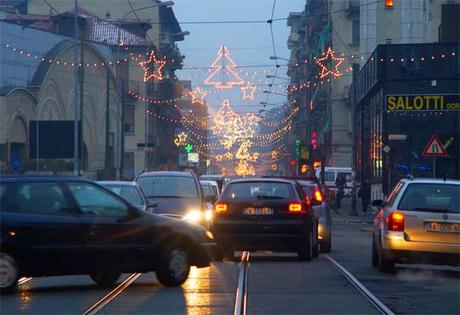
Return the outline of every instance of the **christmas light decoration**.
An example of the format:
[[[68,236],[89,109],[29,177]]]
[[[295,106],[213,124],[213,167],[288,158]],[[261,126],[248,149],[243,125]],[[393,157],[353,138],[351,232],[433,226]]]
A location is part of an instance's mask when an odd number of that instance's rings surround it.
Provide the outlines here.
[[[196,104],[195,103],[203,105],[205,104],[204,98],[207,94],[207,92],[199,87],[196,88],[196,89],[189,93],[192,97],[192,104]]]
[[[180,132],[182,133],[177,134],[174,140],[175,145],[178,146],[178,147],[186,144],[188,140],[188,135],[184,132]]]
[[[208,78],[204,82],[205,84],[213,86],[219,89],[225,89],[232,88],[236,85],[242,85],[244,82],[238,74],[234,69],[237,66],[230,56],[228,49],[223,45],[220,49],[215,60],[211,66],[214,70]]]
[[[254,100],[254,94],[256,90],[256,87],[252,86],[250,82],[248,81],[246,85],[247,86],[241,87],[241,91],[243,92],[243,100],[247,99]]]
[[[330,75],[335,78],[341,77],[342,73],[339,69],[339,68],[342,63],[346,59],[342,57],[338,57],[334,56],[334,53],[331,47],[329,47],[326,52],[323,56],[324,57],[317,58],[316,61],[317,65],[321,68],[321,71],[319,75],[320,79],[322,79],[329,75]],[[330,62],[331,64],[331,68],[328,68],[327,63]]]
[[[165,65],[166,65],[166,61],[157,59],[156,55],[154,51],[150,51],[149,55],[147,60],[139,63],[144,72],[144,82],[146,82],[153,78],[158,80],[162,80],[163,79],[162,70]]]

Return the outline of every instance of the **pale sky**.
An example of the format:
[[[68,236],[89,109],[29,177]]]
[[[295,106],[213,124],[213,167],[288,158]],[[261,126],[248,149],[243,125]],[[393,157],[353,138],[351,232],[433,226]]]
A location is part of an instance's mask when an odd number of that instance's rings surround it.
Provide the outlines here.
[[[257,87],[254,101],[243,100],[241,89],[237,87],[219,94],[214,87],[205,86],[204,81],[209,75],[208,69],[181,70],[176,73],[180,79],[191,79],[193,87],[202,86],[209,93],[206,100],[210,108],[215,109],[220,107],[224,99],[228,98],[233,108],[240,112],[247,111],[256,111],[262,108],[259,101],[267,101],[267,95],[262,92],[269,87],[264,84],[272,80],[267,78],[263,71],[275,71],[274,61],[269,59],[273,54],[269,23],[251,24],[189,24],[185,22],[220,21],[266,21],[270,19],[272,12],[273,0],[176,0],[173,9],[183,31],[189,31],[190,35],[185,37],[184,41],[179,43],[180,50],[186,57],[184,61],[184,68],[193,67],[209,67],[215,59],[220,46],[224,44],[228,47],[230,54],[237,65],[244,66],[265,66],[263,67],[244,67],[237,69],[249,72],[249,76],[242,72],[241,78]],[[274,37],[277,56],[288,59],[290,54],[287,46],[287,41],[289,34],[289,28],[286,20],[273,22]],[[274,18],[287,18],[290,12],[302,12],[306,0],[277,0],[274,13]],[[285,101],[287,97],[271,94],[268,100],[269,103],[280,103]],[[286,67],[280,67],[278,73],[279,77],[286,78]],[[274,86],[273,91],[284,93],[284,87]],[[274,84],[286,84],[287,80],[277,79]],[[286,64],[285,60],[279,60],[279,64]]]

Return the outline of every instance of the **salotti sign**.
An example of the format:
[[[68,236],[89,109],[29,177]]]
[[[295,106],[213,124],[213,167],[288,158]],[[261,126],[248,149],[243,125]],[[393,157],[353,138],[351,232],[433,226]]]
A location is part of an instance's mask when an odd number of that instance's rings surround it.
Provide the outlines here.
[[[460,94],[412,94],[410,95],[386,95],[385,100],[385,109],[390,112],[395,111],[460,111]]]

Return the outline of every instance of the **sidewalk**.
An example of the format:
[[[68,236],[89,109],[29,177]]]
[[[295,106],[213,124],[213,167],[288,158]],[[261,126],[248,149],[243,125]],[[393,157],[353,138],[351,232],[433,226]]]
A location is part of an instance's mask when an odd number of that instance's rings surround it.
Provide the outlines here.
[[[366,214],[361,213],[361,207],[360,200],[357,201],[356,209],[358,214],[352,216],[351,198],[344,198],[342,201],[341,208],[332,210],[333,222],[349,224],[362,224],[369,225],[373,224],[376,213],[375,215],[370,208]]]

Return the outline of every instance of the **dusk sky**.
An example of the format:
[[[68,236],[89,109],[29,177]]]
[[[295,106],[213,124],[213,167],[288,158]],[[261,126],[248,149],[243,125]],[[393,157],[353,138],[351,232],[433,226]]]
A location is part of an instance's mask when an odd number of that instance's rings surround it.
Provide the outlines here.
[[[190,24],[186,22],[221,21],[268,21],[271,17],[273,5],[273,0],[239,0],[235,1],[223,0],[177,0],[174,5],[174,11],[183,31],[189,31],[190,35],[186,37],[184,41],[179,43],[182,54],[186,56],[184,63],[184,68],[195,67],[209,67],[215,59],[220,46],[224,44],[228,47],[231,56],[239,68],[242,80],[250,82],[257,87],[254,101],[242,100],[242,92],[238,86],[219,94],[214,87],[206,86],[203,82],[210,74],[208,69],[179,71],[178,76],[182,79],[191,79],[194,87],[201,86],[209,93],[206,98],[209,107],[217,109],[225,98],[229,99],[232,107],[239,111],[256,111],[262,108],[261,101],[267,101],[267,95],[262,92],[269,87],[265,84],[273,79],[266,79],[267,73],[262,72],[270,70],[273,75],[276,68],[274,60],[270,60],[270,56],[274,56],[269,24],[265,23],[217,24],[204,23],[200,24]],[[277,57],[289,58],[289,51],[287,45],[289,30],[286,19],[290,12],[301,12],[305,3],[305,0],[282,0],[276,2],[273,19],[283,18],[283,20],[273,22],[273,29]],[[280,103],[286,101],[285,96],[271,94],[268,100],[269,103]],[[277,79],[273,88],[275,92],[284,92],[284,87],[279,87],[278,84],[286,84],[287,80]],[[277,76],[286,78],[286,67],[280,67]],[[286,60],[279,60],[279,64],[286,65]],[[246,66],[265,66],[263,67],[244,67]]]

